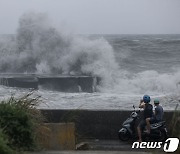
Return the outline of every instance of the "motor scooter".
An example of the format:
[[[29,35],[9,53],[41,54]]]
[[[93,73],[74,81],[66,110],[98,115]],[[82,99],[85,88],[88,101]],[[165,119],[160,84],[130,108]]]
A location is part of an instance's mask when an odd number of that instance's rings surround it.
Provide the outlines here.
[[[137,139],[138,137],[137,138],[136,124],[138,120],[140,117],[140,110],[138,111],[135,110],[135,106],[133,105],[134,110],[127,119],[123,122],[122,127],[118,132],[118,136],[120,140],[125,141],[127,141],[131,139]],[[147,129],[145,126],[145,128],[142,132],[142,140],[145,141],[157,141],[162,142],[166,140],[168,135],[167,136],[167,131],[165,121],[161,121],[161,122],[151,124],[150,127],[150,133],[147,133]]]

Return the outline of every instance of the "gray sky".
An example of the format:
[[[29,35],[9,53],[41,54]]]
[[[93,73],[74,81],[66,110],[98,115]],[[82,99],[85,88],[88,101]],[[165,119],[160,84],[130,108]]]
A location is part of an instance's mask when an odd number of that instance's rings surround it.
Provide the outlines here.
[[[165,34],[169,33],[176,34],[180,34],[180,0],[0,0],[0,34],[15,33],[18,25],[19,18],[23,13],[28,11],[43,12],[47,13],[52,20],[56,26],[59,25],[66,27],[71,31],[75,33],[84,34]]]

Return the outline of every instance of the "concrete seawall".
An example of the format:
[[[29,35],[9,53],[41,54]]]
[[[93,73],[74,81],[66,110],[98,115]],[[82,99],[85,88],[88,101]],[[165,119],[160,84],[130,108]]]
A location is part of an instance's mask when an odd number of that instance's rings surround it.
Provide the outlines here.
[[[118,139],[118,130],[120,129],[123,122],[129,116],[132,111],[112,111],[108,110],[104,111],[82,110],[41,110],[42,112],[45,116],[47,120],[46,122],[54,123],[63,122],[75,122],[76,129],[76,133],[77,133],[79,139],[87,138],[100,139]],[[174,111],[165,111],[164,116],[164,120],[166,120],[167,129],[170,130],[170,124],[172,120],[173,112]]]
[[[40,87],[44,88],[44,89],[61,91],[64,92],[95,92],[96,90],[97,83],[99,83],[99,78],[97,81],[97,77],[89,76],[62,76],[48,75],[28,74],[1,74],[0,77],[0,85],[8,86],[11,87],[30,88],[37,89]]]
[[[5,86],[14,87],[29,88],[38,89],[38,78],[34,77],[1,77],[0,80],[0,84]]]

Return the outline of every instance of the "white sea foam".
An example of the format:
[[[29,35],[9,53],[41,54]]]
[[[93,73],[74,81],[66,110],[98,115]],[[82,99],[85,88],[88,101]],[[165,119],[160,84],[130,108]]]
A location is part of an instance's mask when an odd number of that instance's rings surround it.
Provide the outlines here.
[[[143,93],[160,94],[179,93],[180,91],[180,72],[173,73],[167,74],[168,73],[161,74],[155,71],[144,71],[131,76],[132,77],[127,77],[127,73],[124,77],[118,78],[118,79],[117,83],[114,89],[116,91],[128,93],[136,93],[138,94]]]
[[[132,54],[131,50],[125,51],[127,49],[123,47],[123,52],[119,53],[115,53],[112,46],[103,38],[93,39],[89,39],[86,37],[70,35],[56,29],[50,24],[49,20],[45,14],[30,13],[26,13],[19,19],[19,27],[15,36],[8,39],[0,39],[0,72],[21,73],[41,73],[64,74],[92,75],[101,77],[102,83],[99,88],[100,93],[89,94],[83,93],[78,94],[64,93],[46,91],[42,89],[38,90],[36,94],[40,94],[45,102],[52,102],[47,105],[53,108],[76,108],[80,106],[83,108],[100,108],[104,109],[115,108],[126,108],[130,107],[132,103],[136,103],[141,98],[143,94],[148,94],[154,97],[166,98],[166,96],[178,95],[180,91],[180,71],[177,70],[170,73],[159,73],[154,70],[150,70],[134,73],[129,72],[126,70],[121,69],[121,59],[126,58]],[[15,88],[8,88],[0,86],[1,98],[7,98],[12,93],[16,93],[19,95],[28,91]],[[166,99],[162,99],[165,105],[166,103]],[[167,108],[171,106],[167,104]]]
[[[47,16],[44,14],[30,13],[26,13],[20,18],[19,25],[16,36],[16,40],[13,42],[6,42],[3,48],[7,48],[5,52],[0,51],[0,71],[2,72],[41,73],[64,74],[92,75],[101,77],[104,84],[112,82],[114,74],[118,71],[118,65],[116,62],[113,50],[110,44],[103,38],[92,40],[86,38],[74,36],[66,35],[64,33],[57,30],[51,25],[49,23]],[[7,44],[12,44],[8,46]]]

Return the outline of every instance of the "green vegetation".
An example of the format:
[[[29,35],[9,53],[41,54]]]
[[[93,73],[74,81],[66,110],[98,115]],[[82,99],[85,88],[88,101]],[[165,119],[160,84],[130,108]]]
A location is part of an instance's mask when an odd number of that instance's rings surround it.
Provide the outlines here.
[[[172,128],[171,133],[172,136],[175,137],[179,137],[180,139],[180,110],[178,110],[178,105],[177,105],[174,112],[172,119],[171,128]]]
[[[180,139],[180,110],[178,108],[178,103],[175,109],[175,111],[172,118],[171,128],[172,128],[171,132],[170,132],[172,137],[175,137]],[[177,148],[179,149],[175,152],[180,153],[180,148]]]
[[[0,128],[0,153],[3,154],[12,154],[13,152],[13,151],[8,145],[7,135],[6,137],[5,135]]]
[[[18,99],[11,96],[11,98],[7,100],[0,103],[0,153],[5,154],[12,153],[12,149],[15,151],[33,150],[37,148],[37,140],[36,138],[39,126],[42,124],[43,118],[39,110],[36,108],[39,103],[39,97],[33,98],[29,96],[32,96],[32,92]]]

